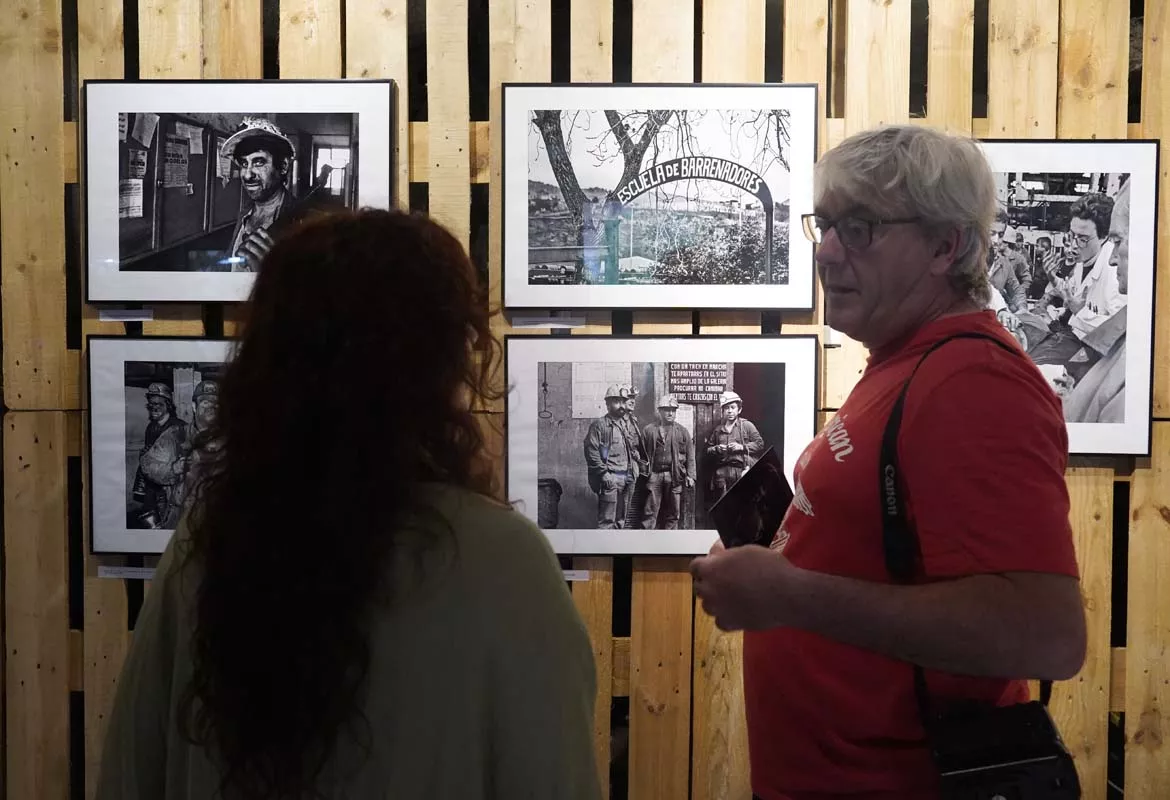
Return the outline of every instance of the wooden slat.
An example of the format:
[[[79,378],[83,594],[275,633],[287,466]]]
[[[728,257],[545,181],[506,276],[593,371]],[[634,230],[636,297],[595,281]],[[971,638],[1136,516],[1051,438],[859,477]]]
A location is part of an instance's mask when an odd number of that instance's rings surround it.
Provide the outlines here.
[[[202,61],[203,33],[202,26],[203,0],[140,0],[138,17],[140,49],[139,68],[141,79],[178,79],[199,78],[202,74]]]
[[[1170,351],[1170,279],[1164,276],[1170,275],[1170,226],[1167,221],[1170,210],[1170,105],[1167,101],[1162,82],[1151,77],[1170,75],[1170,4],[1163,2],[1147,2],[1144,21],[1142,101],[1141,106],[1141,134],[1145,137],[1160,139],[1159,179],[1159,223],[1157,227],[1157,253],[1158,259],[1154,321],[1155,338],[1153,351],[1163,356]],[[1153,412],[1155,417],[1170,417],[1170,363],[1164,356],[1154,359],[1153,392]]]
[[[1,295],[3,303],[3,389],[5,406],[14,409],[54,409],[77,405],[77,387],[65,351],[65,301],[63,189],[61,184],[63,151],[61,117],[62,68],[59,0],[29,0],[0,3],[0,72],[7,82],[0,98],[0,229]]]
[[[630,697],[630,671],[631,653],[630,637],[613,637],[613,657],[612,676],[613,688],[612,693],[614,697]]]
[[[1130,0],[1063,0],[1060,4],[1059,52],[1058,135],[1062,138],[1092,137],[1097,138],[1125,138],[1127,134]]]
[[[280,0],[279,54],[280,76],[284,78],[340,78],[342,74],[342,23],[341,0]],[[428,15],[428,25],[432,24],[432,18]]]
[[[695,644],[693,679],[692,800],[751,800],[751,790],[742,673],[742,633],[724,633],[715,626],[713,618],[703,611],[700,604],[696,601],[694,614]]]
[[[6,751],[7,797],[64,800],[69,797],[69,652],[66,461],[67,426],[64,411],[10,412],[4,416],[4,524]]]
[[[489,114],[492,125],[498,130],[502,129],[502,83],[517,82],[548,82],[551,78],[551,52],[549,48],[552,23],[551,5],[548,1],[533,3],[522,0],[497,0],[489,5],[489,34],[491,57],[490,69]],[[484,137],[490,144],[489,159],[489,219],[503,220],[502,136]],[[502,224],[492,224],[489,229],[488,270],[490,296],[493,302],[502,306],[503,297],[502,274]],[[510,332],[506,318],[498,314],[493,320],[496,333],[501,336]],[[515,268],[526,269],[525,264]]]
[[[1060,0],[989,0],[988,111],[988,134],[994,138],[1052,138],[1056,132],[1057,63]]]
[[[1111,682],[1110,619],[1112,576],[1112,504],[1113,492],[1112,469],[1097,467],[1073,467],[1067,476],[1071,500],[1071,519],[1075,538],[1088,633],[1088,652],[1084,666],[1074,680],[1055,683],[1051,708],[1065,742],[1074,756],[1086,796],[1104,798],[1107,778],[1109,693]]]
[[[635,558],[633,573],[631,640],[629,797],[633,800],[651,800],[655,798],[684,798],[688,796],[692,631],[692,586],[686,560],[674,558]]]
[[[830,0],[785,0],[783,14],[783,80],[787,83],[814,83],[818,85],[818,153],[823,152],[826,144],[826,107],[829,93],[828,74],[829,22]]]
[[[846,66],[848,54],[847,44],[848,38],[848,20],[850,0],[831,0],[830,50],[829,67],[830,97],[826,100],[832,105],[828,112],[832,118],[842,118],[845,113],[845,102]]]
[[[1127,138],[1132,139],[1139,139],[1144,138],[1142,123],[1129,123],[1127,126]]]
[[[902,123],[908,120],[910,26],[910,0],[891,0],[884,3],[857,2],[849,5],[847,49],[850,54],[845,66],[846,86],[844,133],[848,135],[887,123]],[[864,371],[868,351],[858,342],[842,334],[840,346],[825,350],[825,407],[839,408]]]
[[[702,9],[702,80],[708,83],[761,83],[764,77],[765,0],[725,0],[721,3],[704,3]],[[700,333],[759,334],[761,329],[761,312],[722,310],[700,312]]]
[[[143,0],[139,7],[140,42],[139,61],[142,78],[189,79],[202,77],[203,30],[201,23],[204,0]],[[154,321],[143,323],[143,334],[150,335],[201,336],[203,332],[201,305],[183,303],[162,305],[154,309]]]
[[[694,79],[694,59],[695,19],[692,4],[681,4],[674,0],[641,0],[633,4],[632,25],[633,41],[639,44],[633,48],[631,76],[634,82],[688,83]],[[638,334],[691,334],[691,316],[689,311],[671,311],[633,312],[633,333]]]
[[[613,559],[606,557],[592,558],[574,558],[573,569],[590,571],[590,580],[573,582],[572,589],[574,603],[586,626],[593,646],[598,689],[594,710],[594,745],[603,798],[608,798],[611,725],[611,707],[613,692],[613,638],[612,634],[613,576]]]
[[[609,82],[612,78],[613,12],[613,0],[591,0],[587,2],[570,3],[570,25],[571,29],[570,54],[570,73],[572,82]]]
[[[1129,539],[1125,714],[1126,754],[1124,767],[1126,797],[1135,800],[1154,800],[1164,797],[1170,782],[1170,661],[1166,654],[1170,641],[1170,474],[1170,423],[1155,422],[1153,436],[1153,456],[1148,465],[1135,470],[1131,492],[1131,522]]]
[[[346,75],[355,78],[388,78],[395,81],[396,103],[394,202],[403,207],[408,206],[411,157],[409,145],[408,97],[407,0],[368,0],[360,3],[349,2],[345,4],[346,22]]]
[[[68,687],[70,692],[81,692],[84,688],[84,653],[83,634],[81,630],[70,629],[68,633]]]
[[[1110,655],[1111,667],[1111,676],[1109,696],[1109,712],[1114,713],[1122,713],[1125,709],[1126,677],[1126,669],[1127,663],[1126,648],[1112,648]]]
[[[258,79],[263,77],[263,0],[203,0],[203,71],[206,78]]]
[[[470,245],[470,187],[468,181],[470,162],[468,61],[467,0],[426,0],[429,161],[429,212],[432,217],[449,228],[466,248]]]
[[[62,156],[61,160],[62,182],[66,184],[78,183],[79,157],[78,124],[73,121],[62,122]]]
[[[974,22],[975,0],[933,0],[929,3],[928,36],[927,119],[932,126],[952,132],[970,134],[973,81]]]

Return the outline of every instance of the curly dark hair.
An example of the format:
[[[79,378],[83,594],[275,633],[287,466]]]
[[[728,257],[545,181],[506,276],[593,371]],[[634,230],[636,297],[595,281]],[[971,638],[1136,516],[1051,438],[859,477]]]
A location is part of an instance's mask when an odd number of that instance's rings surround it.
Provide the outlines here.
[[[1104,239],[1108,236],[1114,200],[1103,193],[1089,193],[1082,196],[1071,205],[1069,212],[1071,217],[1084,219],[1094,223],[1099,239]]]
[[[487,294],[463,247],[445,228],[423,216],[396,211],[337,212],[304,223],[279,239],[262,263],[246,308],[242,337],[221,381],[219,410],[187,522],[190,538],[180,563],[195,567],[193,678],[181,698],[178,725],[190,742],[207,748],[221,770],[221,794],[253,800],[323,797],[317,784],[343,733],[353,733],[360,747],[369,723],[361,712],[362,690],[369,664],[368,624],[372,612],[394,593],[387,580],[389,560],[435,546],[449,531],[412,522],[427,510],[416,496],[421,482],[452,484],[500,499],[474,404],[501,396],[494,386],[501,345],[492,335]]]

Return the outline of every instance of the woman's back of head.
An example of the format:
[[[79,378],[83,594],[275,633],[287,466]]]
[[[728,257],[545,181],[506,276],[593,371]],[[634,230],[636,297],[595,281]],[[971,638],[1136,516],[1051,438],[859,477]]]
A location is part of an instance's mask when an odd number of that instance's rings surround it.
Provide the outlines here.
[[[264,259],[246,309],[243,335],[222,382],[218,416],[202,457],[206,460],[190,513],[187,561],[197,565],[200,578],[195,604],[194,677],[181,709],[181,724],[191,739],[212,749],[223,766],[224,784],[249,798],[312,797],[312,783],[329,758],[335,737],[355,721],[368,658],[366,619],[385,580],[387,560],[409,546],[402,522],[413,511],[418,483],[443,482],[494,495],[471,402],[486,397],[499,350],[490,332],[487,296],[462,246],[447,230],[423,216],[394,211],[365,210],[330,215],[308,222],[281,238]],[[409,547],[427,546],[427,538],[411,535]]]

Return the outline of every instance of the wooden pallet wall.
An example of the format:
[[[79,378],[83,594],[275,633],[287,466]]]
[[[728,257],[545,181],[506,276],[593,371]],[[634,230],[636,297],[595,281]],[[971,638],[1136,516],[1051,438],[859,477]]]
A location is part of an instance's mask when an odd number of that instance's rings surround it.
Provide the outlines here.
[[[1170,0],[1145,0],[1140,122],[1127,115],[1130,4],[1122,0],[434,0],[8,0],[0,4],[0,190],[0,303],[3,392],[3,672],[0,795],[14,800],[92,797],[106,717],[146,583],[98,576],[98,567],[127,564],[88,556],[82,334],[139,332],[137,326],[100,321],[98,310],[82,303],[76,86],[86,78],[165,78],[390,77],[398,82],[396,201],[404,205],[416,195],[470,247],[484,223],[472,218],[473,195],[487,183],[486,273],[497,290],[500,276],[500,83],[506,81],[754,82],[780,79],[821,84],[820,150],[872,124],[910,120],[911,85],[926,77],[926,114],[913,122],[993,137],[1170,137],[1170,113],[1159,78],[1170,70]],[[600,683],[594,728],[599,771],[613,798],[749,799],[739,636],[721,633],[694,603],[685,558],[578,558],[565,565],[589,573],[571,589],[592,637]],[[1110,797],[1110,715],[1124,716],[1124,791],[1138,800],[1170,797],[1170,502],[1170,367],[1158,366],[1154,382],[1154,456],[1146,460],[1076,461],[1068,474],[1091,646],[1082,674],[1058,687],[1052,706],[1084,778],[1086,799]],[[680,311],[590,314],[572,333],[822,332],[818,315]],[[153,308],[142,334],[215,335],[236,330],[235,306],[183,304]],[[821,407],[827,414],[837,407],[859,376],[866,353],[847,339],[824,350]],[[1170,345],[1170,235],[1162,225],[1155,352],[1163,357]],[[977,52],[987,52],[986,113],[972,114]],[[924,77],[911,71],[912,31],[921,31],[928,56]],[[482,419],[500,453],[501,405],[485,407]],[[472,119],[475,95],[487,67],[486,119]],[[1111,646],[1111,623],[1125,612],[1125,647]],[[1163,150],[1162,207],[1167,208],[1170,154]],[[425,121],[407,112],[425,91]],[[485,61],[468,55],[486,39]],[[512,332],[502,316],[496,332]]]

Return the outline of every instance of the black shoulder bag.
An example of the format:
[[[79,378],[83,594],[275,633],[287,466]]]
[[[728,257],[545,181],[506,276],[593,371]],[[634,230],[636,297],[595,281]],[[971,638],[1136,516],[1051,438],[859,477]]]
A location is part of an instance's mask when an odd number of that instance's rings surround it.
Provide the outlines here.
[[[1041,682],[1041,700],[1001,707],[968,700],[941,710],[932,709],[923,669],[915,663],[913,670],[915,695],[933,759],[941,779],[941,797],[945,800],[1060,800],[1082,797],[1074,762],[1046,708],[1051,694],[1051,681]],[[1014,353],[1005,343],[989,335],[964,332],[939,341],[924,354],[903,386],[888,419],[881,443],[880,484],[884,552],[887,570],[897,583],[911,584],[917,569],[918,540],[907,521],[903,496],[899,488],[897,441],[908,387],[919,366],[935,350],[954,338],[984,338]]]

